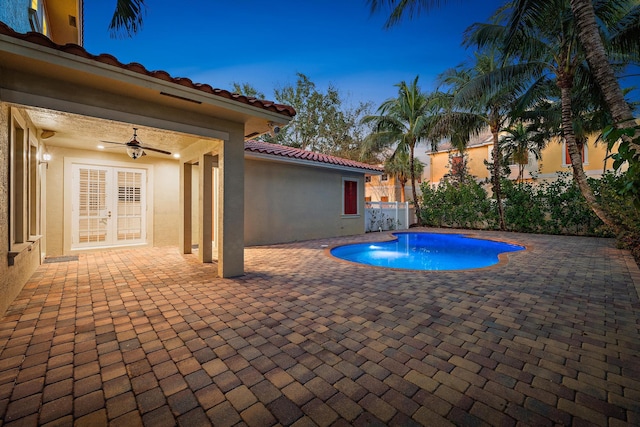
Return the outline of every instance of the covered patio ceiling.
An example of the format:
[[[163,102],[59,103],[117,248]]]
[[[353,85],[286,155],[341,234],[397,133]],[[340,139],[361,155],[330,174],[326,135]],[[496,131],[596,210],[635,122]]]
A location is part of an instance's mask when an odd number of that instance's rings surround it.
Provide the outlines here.
[[[137,139],[143,145],[171,152],[173,154],[177,154],[202,138],[192,135],[137,124],[97,118],[42,108],[26,107],[25,110],[33,123],[39,130],[39,135],[48,146],[115,153],[120,152],[126,156],[126,147],[102,142],[107,141],[125,143],[132,139],[133,128],[137,128]],[[171,158],[167,155],[146,149],[147,156],[163,158]]]

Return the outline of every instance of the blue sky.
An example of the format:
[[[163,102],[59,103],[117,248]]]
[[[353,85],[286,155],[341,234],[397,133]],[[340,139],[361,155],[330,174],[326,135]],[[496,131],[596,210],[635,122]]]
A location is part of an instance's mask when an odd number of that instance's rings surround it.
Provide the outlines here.
[[[304,73],[323,91],[331,82],[351,103],[371,101],[376,106],[396,94],[395,84],[403,80],[409,81],[419,74],[421,87],[426,90],[434,89],[437,75],[469,58],[474,53],[461,47],[463,31],[474,22],[485,22],[503,1],[499,0],[466,1],[456,0],[388,30],[382,28],[387,14],[370,15],[366,0],[216,0],[171,2],[166,0],[147,0],[148,7],[142,31],[132,38],[111,39],[107,28],[116,1],[85,1],[84,46],[91,54],[110,53],[123,62],[139,62],[150,70],[162,69],[177,77],[187,77],[198,83],[207,83],[216,88],[231,89],[233,82],[249,83],[265,94],[267,99],[274,100],[273,89],[296,83],[296,72]]]

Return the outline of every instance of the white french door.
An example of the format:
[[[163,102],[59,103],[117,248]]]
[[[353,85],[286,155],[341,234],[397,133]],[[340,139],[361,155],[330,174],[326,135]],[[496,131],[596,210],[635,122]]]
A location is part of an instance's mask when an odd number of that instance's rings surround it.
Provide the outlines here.
[[[72,249],[109,246],[122,246],[146,243],[146,212],[147,208],[146,197],[146,169],[137,169],[74,164],[72,171],[73,180],[72,223]]]

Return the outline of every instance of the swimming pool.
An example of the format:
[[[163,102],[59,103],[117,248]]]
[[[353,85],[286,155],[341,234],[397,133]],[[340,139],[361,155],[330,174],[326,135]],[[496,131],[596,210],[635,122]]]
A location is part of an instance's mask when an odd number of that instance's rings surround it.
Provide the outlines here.
[[[473,269],[486,267],[499,263],[499,254],[503,253],[524,250],[523,246],[501,242],[466,237],[460,234],[416,233],[394,233],[395,240],[384,242],[352,244],[333,248],[330,252],[335,257],[352,262],[382,267],[412,270],[450,270]]]

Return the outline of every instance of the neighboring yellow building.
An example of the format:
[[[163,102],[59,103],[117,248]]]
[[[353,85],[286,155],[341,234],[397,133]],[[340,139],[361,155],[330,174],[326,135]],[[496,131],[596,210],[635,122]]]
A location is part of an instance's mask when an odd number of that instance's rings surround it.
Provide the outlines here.
[[[411,201],[413,197],[410,179],[405,185],[405,200],[402,200],[402,193],[401,184],[394,176],[384,173],[381,175],[366,176],[365,189],[365,200],[377,202],[396,202]],[[431,158],[427,153],[416,155],[416,161],[420,161],[423,165],[423,171],[421,175],[416,177],[416,181],[418,190],[422,182],[429,180],[429,173]]]
[[[524,180],[530,180],[534,178],[544,180],[556,178],[560,172],[571,172],[566,144],[556,139],[548,144],[541,152],[541,157],[538,161],[531,153],[524,169]],[[464,154],[467,159],[469,173],[477,179],[482,180],[489,178],[489,172],[484,161],[491,161],[493,146],[492,135],[485,133],[470,142]],[[583,166],[587,177],[598,177],[602,175],[604,170],[612,171],[612,161],[608,160],[605,166],[606,148],[606,143],[597,140],[597,134],[588,139],[583,151]],[[439,151],[428,153],[431,159],[428,174],[428,181],[433,184],[438,184],[450,170],[450,157],[455,161],[455,157],[460,156],[458,150],[452,148],[450,144],[445,142],[439,146]],[[517,164],[510,164],[511,173],[509,179],[517,180],[519,168]]]

